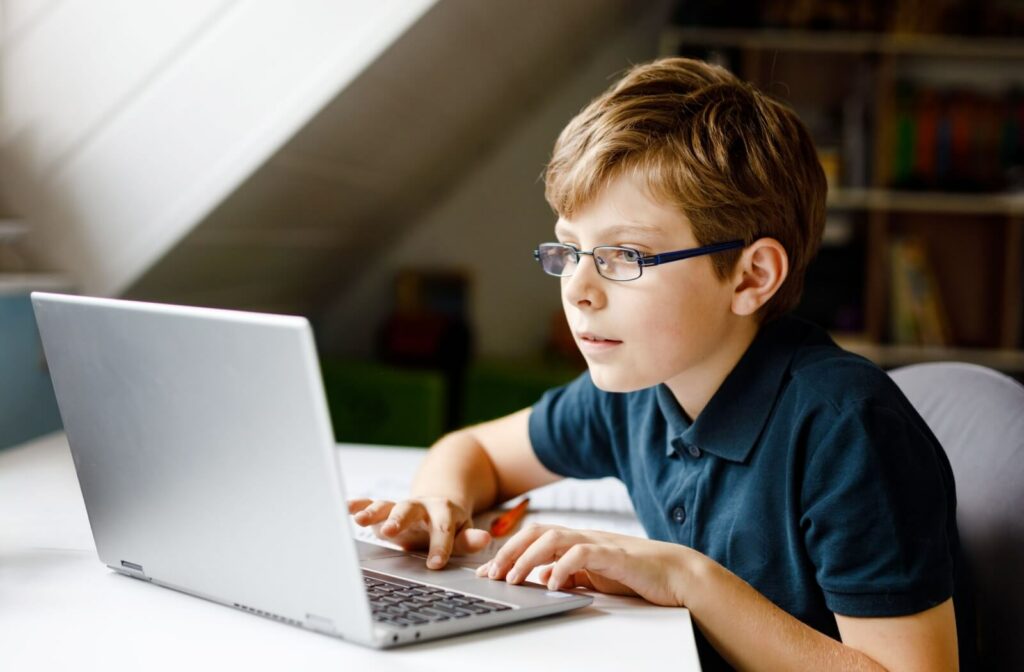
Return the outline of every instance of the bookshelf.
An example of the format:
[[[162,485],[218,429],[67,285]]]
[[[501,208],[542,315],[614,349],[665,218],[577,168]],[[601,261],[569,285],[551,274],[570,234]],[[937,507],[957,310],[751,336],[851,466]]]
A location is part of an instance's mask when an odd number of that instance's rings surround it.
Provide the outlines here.
[[[660,54],[693,56],[719,63],[794,108],[812,131],[829,179],[829,220],[821,253],[808,273],[807,293],[801,312],[830,328],[844,345],[887,367],[945,359],[974,362],[1019,376],[1024,373],[1024,290],[1021,285],[1024,256],[1024,39],[858,31],[706,26],[668,26],[661,34]],[[898,328],[906,309],[906,268],[894,252],[904,240],[914,240],[928,265],[932,282],[923,284],[941,316],[942,337],[920,340],[920,333]],[[1016,124],[1016,145],[1006,146],[1006,124]]]
[[[816,31],[797,29],[738,29],[707,27],[670,26],[662,32],[660,48],[662,54],[671,55],[679,45],[714,47],[732,47],[747,50],[774,50],[825,53],[912,55],[967,58],[1024,59],[1024,41],[1008,38],[979,38],[955,36],[874,33],[848,31]]]

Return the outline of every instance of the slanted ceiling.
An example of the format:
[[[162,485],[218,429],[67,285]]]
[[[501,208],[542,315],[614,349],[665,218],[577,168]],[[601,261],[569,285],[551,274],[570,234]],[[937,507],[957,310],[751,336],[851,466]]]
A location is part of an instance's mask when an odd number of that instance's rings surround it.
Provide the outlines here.
[[[624,0],[585,0],[482,2],[475,0],[439,0],[308,123],[242,181],[236,189],[123,293],[132,298],[311,315],[334,299],[385,248],[416,223],[467,175],[468,171],[593,51],[633,19],[641,4]]]

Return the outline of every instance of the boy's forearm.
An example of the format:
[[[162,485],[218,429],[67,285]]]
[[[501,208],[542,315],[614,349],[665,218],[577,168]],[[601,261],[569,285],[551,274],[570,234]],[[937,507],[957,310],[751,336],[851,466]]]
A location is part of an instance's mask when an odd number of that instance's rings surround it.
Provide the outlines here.
[[[483,449],[470,433],[461,430],[445,436],[432,447],[415,475],[411,491],[412,497],[429,496],[443,496],[467,508],[469,514],[490,508],[495,502],[497,491],[497,480],[492,463]]]
[[[740,578],[706,556],[686,547],[682,560],[684,568],[685,601],[693,620],[711,644],[736,668],[742,670],[817,670],[824,669],[885,671],[884,667],[865,654],[817,631],[782,610]]]

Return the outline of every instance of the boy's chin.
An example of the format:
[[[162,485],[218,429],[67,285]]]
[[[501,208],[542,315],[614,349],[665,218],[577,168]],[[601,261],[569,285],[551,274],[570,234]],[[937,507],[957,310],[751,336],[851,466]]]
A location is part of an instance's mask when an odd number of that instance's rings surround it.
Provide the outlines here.
[[[602,370],[602,367],[589,366],[591,379],[595,386],[602,391],[612,393],[623,393],[632,392],[650,387],[658,382],[647,384],[640,380],[635,374],[631,375],[617,375],[613,372]]]

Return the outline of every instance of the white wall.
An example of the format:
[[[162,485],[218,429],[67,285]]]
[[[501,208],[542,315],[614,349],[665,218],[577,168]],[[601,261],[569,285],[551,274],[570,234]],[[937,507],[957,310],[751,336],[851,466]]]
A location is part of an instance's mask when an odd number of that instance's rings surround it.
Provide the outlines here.
[[[85,292],[115,296],[156,261],[423,14],[435,0],[393,0],[370,2],[340,2],[333,0],[57,0],[0,0],[6,23],[0,34],[0,160],[12,206],[34,227],[32,243],[43,263],[71,275]]]
[[[558,281],[542,274],[530,256],[537,243],[552,239],[555,220],[544,199],[540,176],[558,133],[574,114],[610,84],[615,75],[630,65],[656,57],[659,32],[666,22],[667,2],[655,3],[580,65],[576,73],[545,98],[526,122],[514,127],[494,130],[506,137],[446,199],[407,229],[409,233],[385,254],[376,257],[377,262],[325,312],[317,331],[323,351],[363,357],[372,351],[374,331],[392,308],[392,279],[399,268],[443,267],[465,269],[472,279],[471,320],[474,326],[478,354],[491,357],[527,357],[536,354],[544,343],[553,314],[560,311]]]

